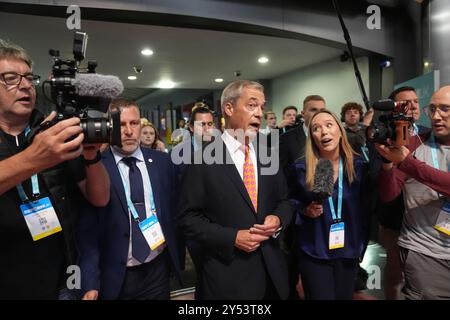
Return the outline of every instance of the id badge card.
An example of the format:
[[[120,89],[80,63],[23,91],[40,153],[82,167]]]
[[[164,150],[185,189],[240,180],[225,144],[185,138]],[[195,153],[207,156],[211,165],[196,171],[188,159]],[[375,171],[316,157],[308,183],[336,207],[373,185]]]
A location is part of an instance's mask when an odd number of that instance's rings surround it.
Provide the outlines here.
[[[24,217],[29,230],[34,241],[36,241],[61,231],[62,229],[54,208],[51,203],[49,196],[38,200],[25,203],[20,206],[21,211]]]
[[[329,249],[332,250],[342,248],[344,247],[345,231],[345,226],[344,222],[338,222],[340,223],[335,223],[331,225],[330,229],[329,238]]]
[[[156,214],[152,214],[152,215],[143,221],[138,224],[147,242],[152,250],[154,250],[158,247],[165,242],[164,234],[163,234],[161,226],[156,216]]]
[[[450,235],[450,202],[446,201],[445,201],[441,209],[440,215],[439,215],[435,226],[434,227],[435,229],[448,235]]]

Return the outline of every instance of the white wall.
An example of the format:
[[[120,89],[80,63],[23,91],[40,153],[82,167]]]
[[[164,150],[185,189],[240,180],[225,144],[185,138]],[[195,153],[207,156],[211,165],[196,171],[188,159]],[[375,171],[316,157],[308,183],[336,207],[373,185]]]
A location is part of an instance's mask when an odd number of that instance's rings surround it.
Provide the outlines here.
[[[355,101],[363,105],[363,103],[351,61],[341,62],[337,59],[320,63],[285,74],[272,80],[272,106],[267,107],[276,113],[280,121],[283,108],[289,105],[295,105],[300,111],[303,107],[302,102],[305,97],[312,94],[318,94],[324,97],[328,108],[334,112],[340,115],[340,109],[346,102]],[[369,89],[369,66],[367,57],[357,58],[357,63],[360,71],[367,95],[370,96]]]

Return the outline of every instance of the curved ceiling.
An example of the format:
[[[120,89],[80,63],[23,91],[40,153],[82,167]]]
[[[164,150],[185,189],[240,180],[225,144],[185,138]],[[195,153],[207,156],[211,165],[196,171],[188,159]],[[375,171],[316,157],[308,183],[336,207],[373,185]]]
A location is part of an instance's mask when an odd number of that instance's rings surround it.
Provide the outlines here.
[[[87,59],[94,59],[98,61],[97,73],[118,75],[127,88],[157,88],[160,80],[172,80],[175,84],[175,88],[183,88],[222,89],[226,83],[236,79],[234,71],[240,70],[242,79],[271,79],[299,68],[324,61],[338,56],[343,52],[337,49],[298,40],[237,33],[146,25],[81,20],[81,29],[89,34],[87,49]],[[45,77],[51,70],[52,60],[48,53],[49,48],[59,49],[63,57],[70,58],[72,49],[73,32],[66,28],[66,19],[0,12],[0,38],[8,39],[24,47],[31,55],[35,63],[35,72]],[[155,53],[147,58],[139,52],[146,47],[151,48]],[[268,64],[260,64],[257,60],[261,55],[269,58]],[[142,66],[143,72],[136,75],[133,69],[135,65]],[[133,74],[137,76],[137,80],[131,81],[126,78]],[[224,78],[224,83],[215,83],[214,78]]]

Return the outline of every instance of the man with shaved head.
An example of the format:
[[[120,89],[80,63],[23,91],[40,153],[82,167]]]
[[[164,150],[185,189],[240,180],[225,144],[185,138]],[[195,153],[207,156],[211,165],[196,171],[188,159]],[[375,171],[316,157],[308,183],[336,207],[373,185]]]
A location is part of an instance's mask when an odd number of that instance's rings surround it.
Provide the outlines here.
[[[389,163],[384,163],[379,176],[380,195],[383,201],[389,201],[395,198],[403,189],[405,205],[405,213],[398,243],[400,247],[400,256],[405,276],[405,285],[403,289],[406,299],[450,299],[450,150],[450,86],[445,86],[433,94],[429,105],[423,109],[431,121],[432,132],[419,136],[411,137],[409,146],[377,145],[377,150]]]

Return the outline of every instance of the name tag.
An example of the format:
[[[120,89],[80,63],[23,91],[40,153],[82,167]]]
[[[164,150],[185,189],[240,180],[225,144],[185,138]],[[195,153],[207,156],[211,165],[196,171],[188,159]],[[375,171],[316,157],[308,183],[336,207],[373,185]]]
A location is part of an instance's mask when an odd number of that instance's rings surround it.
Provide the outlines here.
[[[435,229],[448,235],[450,235],[450,203],[446,201],[445,201],[441,209],[440,215],[439,215],[435,226],[434,227]]]
[[[345,226],[344,222],[339,222],[341,223],[336,223],[331,225],[330,229],[329,240],[329,250],[339,249],[344,247],[345,233]]]
[[[62,229],[58,218],[49,198],[45,197],[36,201],[29,202],[21,205],[20,208],[32,237],[34,241],[36,241],[61,231]]]
[[[161,226],[157,218],[156,214],[152,214],[150,217],[141,222],[140,222],[139,226],[147,242],[152,250],[154,250],[158,247],[165,242],[164,234],[163,234]]]

